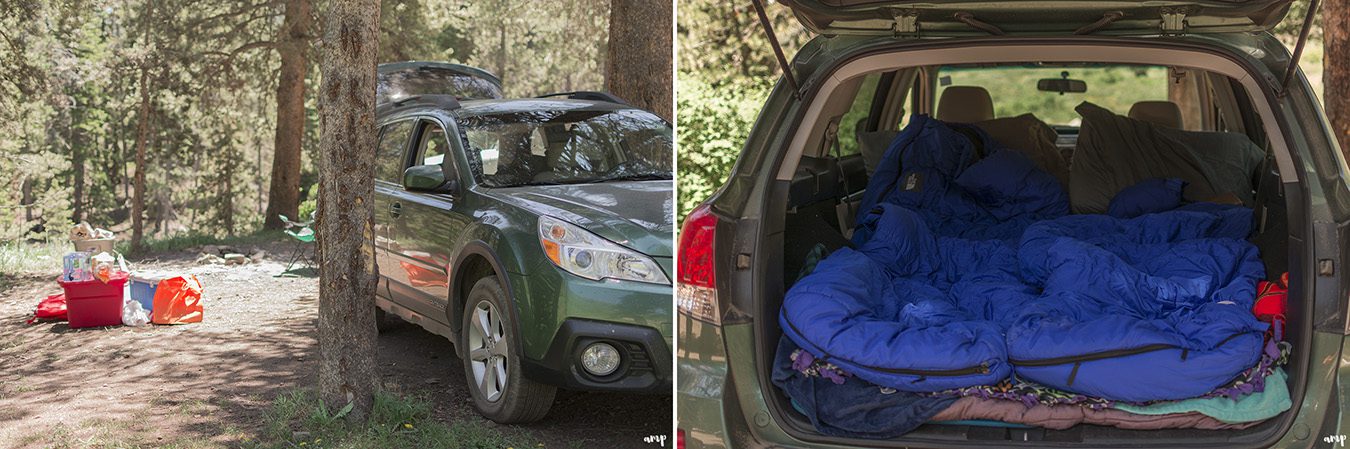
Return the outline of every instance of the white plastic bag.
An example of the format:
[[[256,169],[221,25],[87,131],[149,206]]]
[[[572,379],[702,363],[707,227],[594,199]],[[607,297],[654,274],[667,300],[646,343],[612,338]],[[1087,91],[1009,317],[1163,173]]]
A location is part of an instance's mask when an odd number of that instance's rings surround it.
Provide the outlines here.
[[[122,321],[124,325],[131,326],[142,326],[149,323],[150,318],[147,312],[138,301],[125,299],[122,312]]]

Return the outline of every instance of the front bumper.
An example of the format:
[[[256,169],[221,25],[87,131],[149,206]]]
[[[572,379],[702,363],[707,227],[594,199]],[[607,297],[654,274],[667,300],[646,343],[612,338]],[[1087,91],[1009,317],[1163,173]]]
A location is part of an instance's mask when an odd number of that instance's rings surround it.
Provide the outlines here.
[[[671,390],[671,358],[669,348],[657,330],[646,327],[580,319],[567,319],[558,330],[544,358],[539,360],[524,359],[524,376],[534,381],[574,390],[613,391],[669,394]],[[593,342],[606,342],[619,349],[622,359],[616,372],[604,377],[593,376],[580,367],[580,356],[585,347]]]
[[[512,276],[524,345],[523,374],[534,381],[576,390],[637,392],[670,394],[673,379],[672,344],[672,291],[671,286],[610,280],[594,281],[574,276],[559,269],[543,258],[530,269],[530,276]],[[615,373],[600,379],[587,373],[579,365],[581,352],[589,343],[603,340],[618,348],[622,356],[621,368]]]

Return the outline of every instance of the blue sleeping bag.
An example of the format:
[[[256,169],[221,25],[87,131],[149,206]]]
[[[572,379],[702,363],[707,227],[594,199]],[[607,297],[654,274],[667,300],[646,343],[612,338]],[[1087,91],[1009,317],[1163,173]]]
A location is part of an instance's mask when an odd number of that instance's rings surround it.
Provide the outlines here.
[[[785,335],[800,347],[872,383],[915,393],[994,383],[1013,374],[1054,387],[1116,400],[1139,401],[1193,397],[1217,387],[1257,362],[1263,328],[1249,312],[1263,270],[1255,247],[1243,240],[1250,230],[1251,210],[1236,206],[1194,204],[1128,219],[1099,215],[1068,215],[1068,199],[1059,183],[1018,153],[1001,147],[978,130],[917,115],[891,145],[868,186],[854,234],[855,249],[843,248],[830,255],[788,291],[779,318]]]
[[[936,237],[916,212],[893,204],[881,204],[878,213],[868,214],[860,226],[874,235],[857,250],[842,248],[820,262],[814,271],[797,282],[787,294],[780,319],[785,334],[805,350],[869,382],[911,392],[927,392],[995,382],[1011,374],[1002,329],[981,309],[988,304],[1008,304],[1033,298],[1032,292],[1018,281],[1015,271],[1017,254],[1000,241],[977,241]],[[978,306],[962,307],[961,297]],[[953,289],[969,295],[954,295]],[[994,299],[988,295],[1007,296]]]
[[[1264,277],[1264,268],[1253,245],[1244,240],[1251,222],[1251,209],[1202,203],[1131,219],[1120,219],[1104,215],[1078,215],[1034,224],[1025,231],[1019,250],[1020,269],[1027,284],[1042,290],[1041,296],[1015,317],[1007,335],[1009,358],[1020,377],[1062,389],[1115,400],[1134,402],[1184,399],[1201,395],[1225,383],[1258,360],[1266,326],[1250,313],[1256,294],[1256,282]]]
[[[939,235],[972,239],[1016,239],[1027,225],[1039,220],[1066,215],[1069,211],[1069,198],[1057,179],[1036,167],[1035,163],[1019,152],[1004,148],[977,126],[942,122],[925,115],[915,115],[909,124],[893,141],[868,183],[855,222],[861,223],[876,204],[889,203],[914,209]],[[854,244],[861,244],[869,235],[855,231]]]

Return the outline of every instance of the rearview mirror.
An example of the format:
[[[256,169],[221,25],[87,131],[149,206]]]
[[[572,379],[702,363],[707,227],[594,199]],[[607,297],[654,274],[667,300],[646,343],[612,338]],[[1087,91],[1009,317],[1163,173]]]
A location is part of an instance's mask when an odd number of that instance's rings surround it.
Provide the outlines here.
[[[405,189],[412,191],[420,191],[438,193],[453,193],[458,187],[456,182],[452,180],[447,180],[441,165],[419,165],[408,168],[404,173],[403,182]]]
[[[1068,93],[1085,93],[1087,89],[1086,81],[1068,78],[1069,73],[1066,71],[1061,73],[1061,78],[1047,78],[1038,80],[1037,87],[1039,91],[1048,92],[1055,92],[1061,95]]]

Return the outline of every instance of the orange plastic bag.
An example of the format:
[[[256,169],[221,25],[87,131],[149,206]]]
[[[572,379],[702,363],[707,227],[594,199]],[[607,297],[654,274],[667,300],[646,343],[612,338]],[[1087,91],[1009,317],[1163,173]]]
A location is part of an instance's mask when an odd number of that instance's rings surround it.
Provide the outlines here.
[[[159,282],[153,300],[151,322],[157,324],[180,324],[201,322],[203,317],[202,294],[202,286],[194,275],[180,276],[167,278]]]

